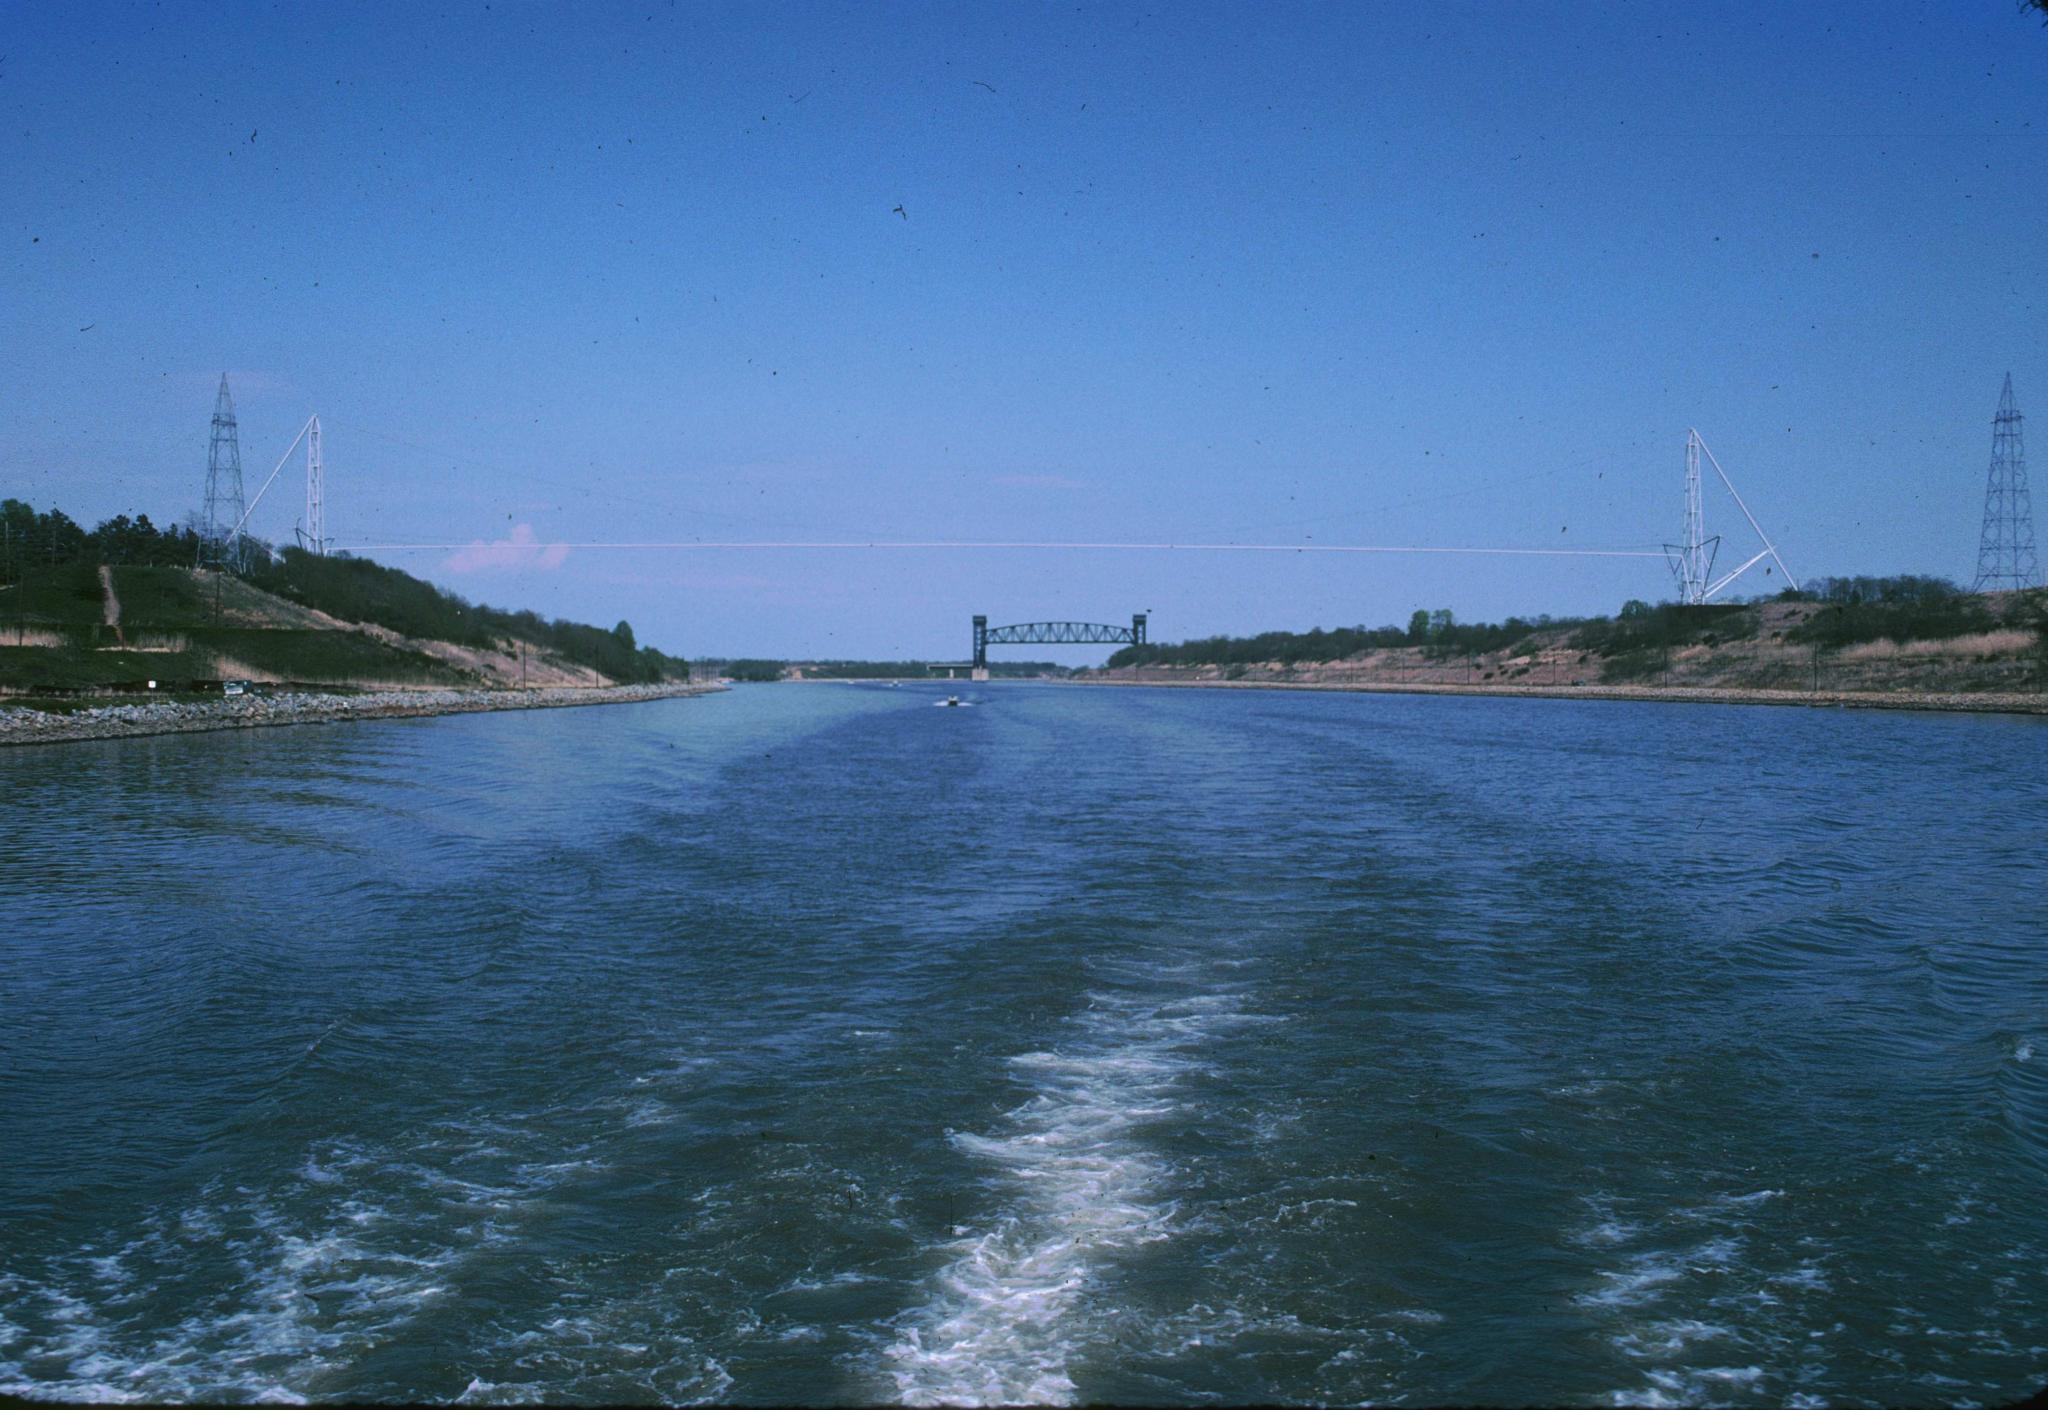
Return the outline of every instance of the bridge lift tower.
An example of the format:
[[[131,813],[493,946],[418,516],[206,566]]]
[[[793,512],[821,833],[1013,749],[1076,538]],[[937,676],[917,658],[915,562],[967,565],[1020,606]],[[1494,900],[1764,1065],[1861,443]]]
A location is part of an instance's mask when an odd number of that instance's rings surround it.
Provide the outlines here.
[[[1105,624],[1076,622],[1040,622],[990,627],[986,615],[973,616],[973,650],[971,679],[978,681],[988,680],[987,648],[992,645],[1145,644],[1147,640],[1147,613],[1136,613],[1129,628]]]

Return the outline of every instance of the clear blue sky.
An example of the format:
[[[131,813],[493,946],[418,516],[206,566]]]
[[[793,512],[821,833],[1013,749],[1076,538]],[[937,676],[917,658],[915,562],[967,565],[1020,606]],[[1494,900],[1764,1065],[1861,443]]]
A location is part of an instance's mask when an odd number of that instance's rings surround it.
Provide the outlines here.
[[[859,538],[1240,540],[1651,548],[1679,533],[1684,434],[1696,424],[1799,572],[1972,572],[1997,389],[2009,369],[2048,463],[2048,29],[2007,0],[1925,5],[1004,6],[604,4],[114,6],[13,1],[0,28],[0,491],[90,521],[124,510],[172,521],[200,503],[214,380],[234,381],[250,494],[309,412],[325,425],[330,528],[344,543]],[[595,553],[507,566],[439,550],[374,554],[489,602],[636,626],[642,638],[687,654],[961,655],[969,616],[1119,620],[1149,608],[1159,637],[1404,620],[1419,605],[1471,617],[1597,611],[1671,591],[1660,560],[1041,554]],[[288,541],[302,490],[291,467],[251,527]],[[1733,504],[1709,497],[1710,528],[1737,531]]]

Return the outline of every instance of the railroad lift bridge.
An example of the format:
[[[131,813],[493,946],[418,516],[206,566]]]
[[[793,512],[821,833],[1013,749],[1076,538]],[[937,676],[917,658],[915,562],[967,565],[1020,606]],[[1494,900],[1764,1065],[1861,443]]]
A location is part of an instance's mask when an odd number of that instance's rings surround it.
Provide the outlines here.
[[[968,665],[974,681],[988,680],[987,653],[989,647],[1005,645],[1077,645],[1109,644],[1142,645],[1147,642],[1147,613],[1135,613],[1128,627],[1106,624],[1068,621],[1036,622],[990,627],[986,615],[973,616],[973,650],[971,663],[957,663]],[[956,663],[933,663],[953,667]]]

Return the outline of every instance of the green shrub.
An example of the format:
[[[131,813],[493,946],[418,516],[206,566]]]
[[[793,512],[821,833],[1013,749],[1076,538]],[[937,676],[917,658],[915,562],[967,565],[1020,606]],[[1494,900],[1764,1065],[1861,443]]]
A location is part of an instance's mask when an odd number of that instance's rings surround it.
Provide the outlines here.
[[[1863,600],[1827,606],[1785,633],[1788,641],[1816,644],[1824,648],[1836,648],[1887,638],[1896,641],[1945,639],[1992,630],[1999,624],[1981,597],[1959,595],[1911,600]]]

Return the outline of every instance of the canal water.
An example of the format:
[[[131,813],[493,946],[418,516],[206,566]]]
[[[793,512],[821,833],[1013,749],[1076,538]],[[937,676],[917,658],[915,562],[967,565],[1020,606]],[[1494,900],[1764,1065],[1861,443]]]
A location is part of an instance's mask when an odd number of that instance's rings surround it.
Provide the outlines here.
[[[950,689],[812,684],[630,706],[157,738],[0,753],[0,1393],[59,1398],[854,1402],[1959,1403],[2008,1401],[2041,1387],[2048,1346],[2048,721],[1654,704],[994,685]]]

